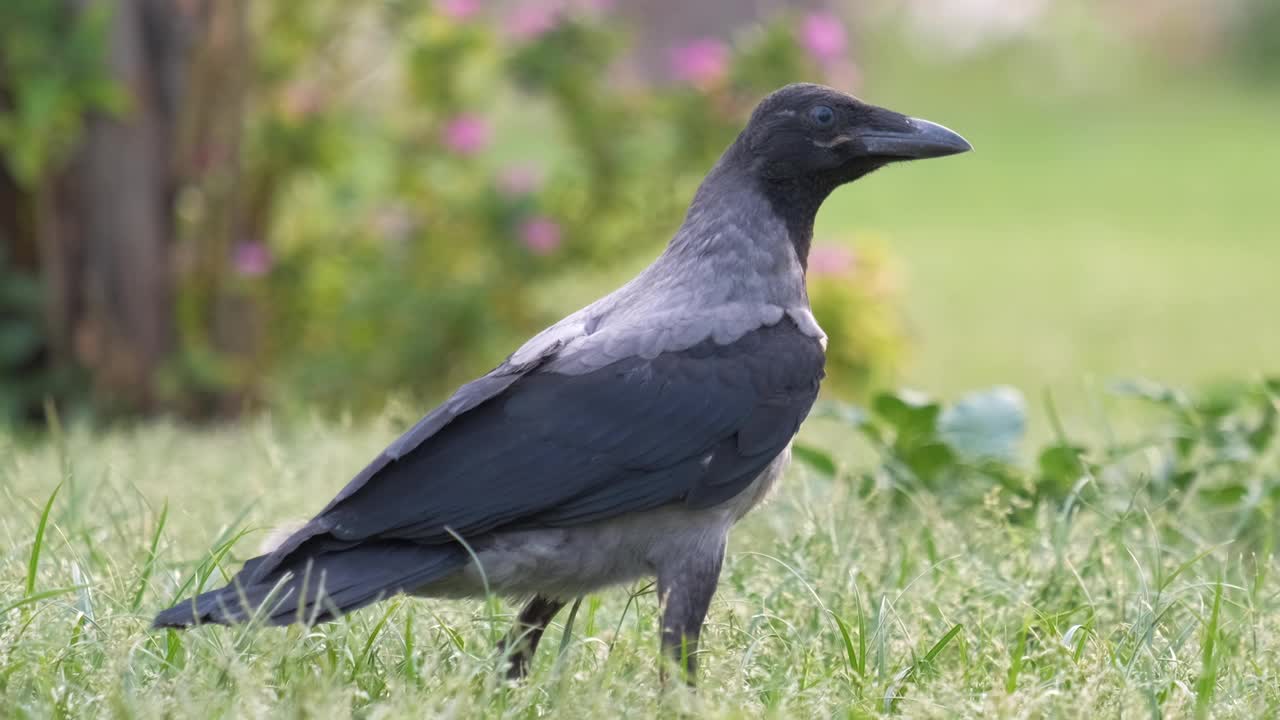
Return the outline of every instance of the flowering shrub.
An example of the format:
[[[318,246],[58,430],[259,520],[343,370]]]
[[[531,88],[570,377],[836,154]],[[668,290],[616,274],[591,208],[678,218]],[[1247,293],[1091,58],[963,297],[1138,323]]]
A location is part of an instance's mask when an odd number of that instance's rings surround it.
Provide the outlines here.
[[[813,310],[828,335],[826,388],[840,395],[859,397],[870,387],[880,387],[893,380],[891,372],[901,364],[906,346],[901,320],[894,301],[897,296],[897,277],[882,240],[858,234],[853,245],[818,242],[812,248],[809,260],[808,283]]]
[[[637,263],[659,251],[678,224],[692,191],[762,95],[789,81],[819,79],[846,54],[844,29],[833,16],[782,17],[735,45],[704,37],[669,51],[669,76],[650,86],[620,83],[611,68],[622,60],[623,37],[600,2],[522,2],[499,17],[478,0],[447,0],[427,9],[396,3],[391,10],[334,5],[334,12],[373,20],[375,42],[389,54],[383,85],[351,101],[340,84],[315,75],[368,59],[301,55],[276,67],[249,142],[261,168],[291,189],[280,196],[271,224],[270,249],[259,239],[238,245],[232,260],[248,296],[264,314],[265,331],[258,366],[269,370],[289,396],[340,404],[377,403],[390,388],[436,395],[498,360],[521,339],[556,317],[530,299],[532,292],[566,275],[589,276],[598,267]],[[813,301],[833,340],[830,373],[840,390],[859,391],[897,360],[897,328],[877,255],[837,264],[823,258],[845,250],[815,249]],[[258,35],[270,44],[280,35],[303,44],[295,18],[283,13],[263,20]]]

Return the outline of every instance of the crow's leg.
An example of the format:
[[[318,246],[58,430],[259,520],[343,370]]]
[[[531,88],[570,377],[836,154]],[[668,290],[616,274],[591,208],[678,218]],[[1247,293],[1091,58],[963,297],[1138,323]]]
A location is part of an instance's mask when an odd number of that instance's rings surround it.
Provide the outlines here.
[[[501,643],[500,648],[509,659],[507,674],[508,679],[521,679],[528,674],[538,644],[547,626],[566,603],[541,596],[534,596],[522,609],[515,624]]]
[[[659,567],[658,578],[659,597],[663,607],[661,644],[664,654],[676,662],[686,682],[693,685],[696,673],[698,640],[705,617],[717,586],[724,555],[725,546],[723,540],[711,546],[675,559]]]

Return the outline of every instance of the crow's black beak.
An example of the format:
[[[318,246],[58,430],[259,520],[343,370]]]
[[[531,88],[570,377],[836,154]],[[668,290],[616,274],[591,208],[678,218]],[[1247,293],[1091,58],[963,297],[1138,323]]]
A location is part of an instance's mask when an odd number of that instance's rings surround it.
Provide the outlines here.
[[[906,118],[910,128],[906,130],[878,130],[860,134],[867,155],[897,160],[912,160],[942,157],[967,152],[973,149],[971,144],[958,134],[941,125],[917,118]]]

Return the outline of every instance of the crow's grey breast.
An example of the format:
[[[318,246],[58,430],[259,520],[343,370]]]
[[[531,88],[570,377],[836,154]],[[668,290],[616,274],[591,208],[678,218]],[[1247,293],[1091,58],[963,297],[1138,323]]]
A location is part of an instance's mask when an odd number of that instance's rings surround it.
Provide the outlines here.
[[[385,453],[333,503],[251,576],[256,581],[301,550],[305,555],[374,538],[440,545],[504,529],[580,524],[678,501],[700,508],[724,501],[743,489],[787,445],[814,402],[823,373],[824,355],[818,340],[801,332],[789,318],[759,329],[724,347],[708,339],[685,351],[664,353],[652,359],[628,358],[579,376],[534,370],[511,380],[507,387],[453,418],[396,459]]]
[[[747,334],[731,345],[719,346],[709,339],[683,352],[664,353],[652,359],[629,358],[579,376],[534,371],[449,424],[402,457],[387,464],[363,485],[318,518],[331,536],[344,541],[391,537],[430,543],[452,542],[452,533],[468,537],[506,527],[575,525],[681,500],[694,508],[716,504],[737,493],[787,445],[814,402],[822,374],[824,354],[815,339],[803,335],[789,319]]]

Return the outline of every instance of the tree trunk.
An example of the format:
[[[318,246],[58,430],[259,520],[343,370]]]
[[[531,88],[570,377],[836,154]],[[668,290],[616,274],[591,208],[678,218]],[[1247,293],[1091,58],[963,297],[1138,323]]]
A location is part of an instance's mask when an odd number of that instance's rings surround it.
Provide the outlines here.
[[[109,408],[146,412],[157,407],[157,373],[174,348],[172,253],[177,178],[170,163],[176,138],[175,121],[186,65],[184,33],[191,4],[150,0],[112,0],[107,63],[126,98],[126,110],[118,116],[95,114],[87,118],[83,140],[67,167],[42,184],[35,192],[39,262],[46,292],[45,309],[53,363],[73,363],[89,371],[96,398]],[[73,11],[83,11],[93,0],[80,0]]]

